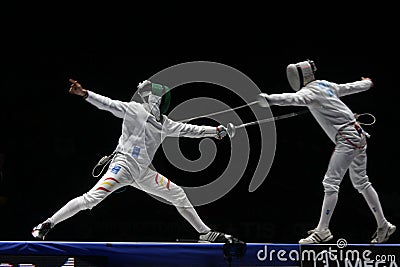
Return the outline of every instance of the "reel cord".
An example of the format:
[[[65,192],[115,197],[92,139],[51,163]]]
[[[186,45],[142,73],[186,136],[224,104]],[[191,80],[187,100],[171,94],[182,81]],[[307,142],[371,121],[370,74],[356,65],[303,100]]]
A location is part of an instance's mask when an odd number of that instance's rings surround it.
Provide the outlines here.
[[[103,156],[95,166],[92,170],[92,176],[96,178],[98,178],[103,173],[106,166],[109,165],[109,164],[115,155],[116,153],[116,151],[113,152],[113,153],[107,156]],[[113,192],[113,194],[120,193],[126,191],[126,187],[122,187],[122,188]],[[96,169],[103,165],[100,172],[96,175],[95,172]]]
[[[116,153],[115,150],[113,153],[107,156],[103,156],[95,166],[92,170],[92,176],[96,178],[98,178],[103,173],[105,168],[110,162]],[[96,176],[95,172],[98,167],[102,166],[103,165],[104,165],[99,173]]]
[[[364,125],[369,126],[375,124],[376,120],[375,116],[373,114],[369,113],[363,113],[359,114],[355,113],[354,115],[357,121],[360,125]],[[359,118],[362,116],[367,116],[372,117],[372,122],[368,123],[363,122],[359,121]]]

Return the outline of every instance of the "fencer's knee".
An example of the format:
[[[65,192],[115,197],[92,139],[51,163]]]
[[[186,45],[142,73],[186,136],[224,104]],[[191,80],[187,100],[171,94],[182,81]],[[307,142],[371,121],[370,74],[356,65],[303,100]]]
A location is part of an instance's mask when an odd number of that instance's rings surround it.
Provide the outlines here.
[[[90,192],[88,193],[83,194],[82,198],[83,200],[83,204],[86,210],[87,209],[91,209],[101,202],[103,198],[100,197],[94,194],[91,194]]]
[[[177,207],[190,207],[192,206],[185,192],[181,187],[177,187],[174,196],[173,204]]]
[[[356,190],[360,193],[362,194],[363,192],[371,186],[371,183],[368,181],[365,182],[360,184],[355,184],[353,185]]]
[[[340,189],[339,185],[333,184],[329,182],[324,181],[323,184],[325,194],[326,193],[338,193],[339,191],[339,187]]]

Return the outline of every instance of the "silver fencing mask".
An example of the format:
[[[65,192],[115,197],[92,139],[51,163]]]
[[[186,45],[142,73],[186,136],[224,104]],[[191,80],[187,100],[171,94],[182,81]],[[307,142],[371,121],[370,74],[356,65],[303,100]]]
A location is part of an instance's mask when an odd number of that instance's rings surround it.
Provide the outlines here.
[[[158,102],[158,106],[160,110],[161,114],[166,114],[169,108],[170,103],[171,99],[171,95],[170,88],[167,86],[159,84],[154,83],[148,80],[146,80],[141,83],[139,83],[137,92],[138,94],[141,98],[143,103],[145,103],[149,104],[150,102],[154,103]]]
[[[146,108],[149,112],[155,116],[158,121],[161,119],[161,114],[166,114],[169,108],[171,97],[170,87],[163,85],[154,83],[148,80],[145,80],[136,87],[138,88],[137,92]]]
[[[287,67],[287,76],[289,83],[293,90],[297,91],[299,90],[304,86],[315,79],[315,78],[314,74],[317,69],[313,61],[311,60],[307,60],[294,64],[289,64]]]

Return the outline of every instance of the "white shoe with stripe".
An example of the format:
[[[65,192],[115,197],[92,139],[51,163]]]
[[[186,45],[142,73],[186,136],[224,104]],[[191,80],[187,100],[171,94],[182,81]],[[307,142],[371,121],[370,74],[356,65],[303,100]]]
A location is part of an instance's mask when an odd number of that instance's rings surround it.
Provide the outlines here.
[[[373,236],[373,238],[371,242],[372,243],[376,244],[377,243],[383,243],[387,241],[391,235],[395,232],[396,228],[396,226],[388,222],[382,227],[377,229],[377,230]]]
[[[220,232],[214,231],[210,231],[208,232],[209,233],[201,234],[199,238],[199,242],[204,243],[225,243],[231,240],[232,240],[232,236]]]
[[[329,229],[326,229],[319,231],[315,229],[313,230],[308,231],[308,234],[310,234],[307,238],[301,239],[299,242],[299,244],[314,244],[323,243],[328,241],[332,239],[333,237]]]
[[[46,235],[50,230],[52,227],[51,222],[47,220],[46,221],[33,228],[32,233],[32,235],[35,239],[44,240]]]

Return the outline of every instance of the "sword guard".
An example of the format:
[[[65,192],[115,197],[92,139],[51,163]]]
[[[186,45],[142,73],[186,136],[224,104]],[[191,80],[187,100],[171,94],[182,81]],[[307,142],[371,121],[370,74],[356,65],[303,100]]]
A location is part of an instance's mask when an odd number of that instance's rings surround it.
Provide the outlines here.
[[[231,123],[228,123],[227,126],[227,133],[230,138],[233,138],[235,136],[236,130],[235,126]]]

